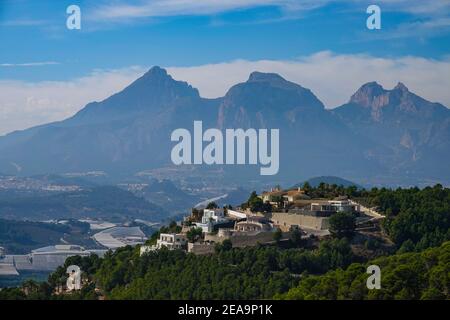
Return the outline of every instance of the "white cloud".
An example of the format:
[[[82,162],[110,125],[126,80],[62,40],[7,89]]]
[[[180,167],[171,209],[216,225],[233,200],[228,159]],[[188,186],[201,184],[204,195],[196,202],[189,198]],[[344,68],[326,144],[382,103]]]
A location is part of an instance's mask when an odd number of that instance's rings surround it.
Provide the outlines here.
[[[385,7],[388,9],[406,12],[423,15],[437,15],[448,15],[450,7],[450,2],[447,0],[430,0],[426,1],[420,0],[379,0],[380,5]]]
[[[310,56],[302,57],[295,60],[281,61],[270,60],[250,61],[243,60],[189,67],[169,67],[168,71],[175,79],[187,81],[199,90],[203,97],[221,97],[233,85],[247,80],[251,71],[273,72],[278,73],[287,79],[312,90],[327,107],[334,107],[347,102],[350,96],[365,82],[376,81],[388,88],[392,88],[399,81],[405,83],[410,90],[431,101],[440,102],[450,107],[450,58],[443,60],[435,60],[417,57],[379,58],[366,55],[335,55],[329,52],[321,52]],[[145,72],[147,68],[134,66],[117,70],[96,71],[84,77],[68,81],[51,81],[31,83],[19,81],[0,81],[0,134],[66,118],[72,115],[89,102],[101,100],[122,89]]]
[[[394,86],[400,81],[406,84],[410,90],[432,101],[438,101],[450,107],[450,76],[450,59],[441,61],[417,57],[383,58],[378,58],[367,55],[334,55],[327,51],[294,60],[286,61],[263,60],[259,61],[250,61],[240,60],[224,63],[182,68],[169,68],[169,72],[177,79],[183,79],[199,89],[203,96],[212,98],[224,95],[230,86],[247,80],[249,73],[256,70],[264,72],[275,72],[288,79],[312,90],[327,107],[334,107],[347,102],[350,96],[364,83],[372,81],[377,81],[388,89]]]
[[[147,0],[145,1],[135,1],[133,5],[128,2],[119,1],[119,2],[105,4],[97,7],[93,14],[94,18],[107,19],[134,18],[145,17],[156,17],[182,15],[206,15],[233,10],[260,6],[273,5],[289,8],[290,7],[298,6],[299,2],[295,0],[229,0],[225,1],[221,0]],[[327,1],[308,0],[303,1],[304,5],[309,7],[313,3],[318,2],[322,3]]]
[[[39,66],[56,65],[60,64],[60,63],[53,61],[45,61],[41,62],[36,62],[18,63],[2,63],[1,62],[0,67],[28,67]]]
[[[27,19],[23,19],[17,18],[19,19],[12,20],[0,21],[0,26],[9,27],[32,27],[45,25],[49,22],[45,20]]]
[[[279,7],[286,12],[301,11],[306,11],[321,7],[333,2],[351,2],[355,4],[355,8],[360,9],[359,4],[366,5],[372,4],[373,0],[261,0],[152,0],[136,0],[134,1],[108,1],[96,6],[92,15],[96,19],[112,20],[140,18],[145,17],[158,17],[184,15],[209,15],[229,11],[270,5]],[[450,8],[450,4],[448,0],[433,0],[429,1],[417,0],[379,0],[378,3],[383,9],[395,11],[406,12],[419,15],[447,15]]]

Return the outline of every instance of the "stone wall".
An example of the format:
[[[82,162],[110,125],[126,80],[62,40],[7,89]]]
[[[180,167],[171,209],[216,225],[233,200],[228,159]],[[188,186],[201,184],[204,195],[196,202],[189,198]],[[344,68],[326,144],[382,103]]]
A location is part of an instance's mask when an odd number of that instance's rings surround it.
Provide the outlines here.
[[[232,243],[233,247],[239,247],[254,246],[258,244],[258,243],[262,243],[261,244],[273,241],[273,232],[260,232],[260,233],[252,235],[245,235],[241,234],[232,236],[230,239]]]
[[[215,244],[213,243],[188,243],[188,251],[189,253],[193,253],[199,255],[203,255],[210,254],[214,253]]]
[[[265,243],[273,241],[273,231],[263,231],[261,232],[234,232],[232,236],[224,237],[220,237],[214,234],[205,234],[205,241],[209,241],[217,243],[222,243],[225,239],[229,239],[232,243],[233,247],[239,247],[254,246],[260,243]]]
[[[321,230],[325,230],[329,228],[329,218],[325,217],[317,217],[298,214],[287,213],[281,212],[273,212],[270,218],[276,226],[280,227],[280,229],[286,232],[289,231],[290,227],[294,225],[311,229]]]

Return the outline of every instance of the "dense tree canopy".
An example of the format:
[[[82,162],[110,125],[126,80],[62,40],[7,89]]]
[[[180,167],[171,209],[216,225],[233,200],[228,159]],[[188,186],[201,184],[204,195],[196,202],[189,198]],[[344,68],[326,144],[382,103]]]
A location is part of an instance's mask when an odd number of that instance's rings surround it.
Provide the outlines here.
[[[333,268],[344,267],[350,264],[352,260],[352,254],[348,241],[342,240],[324,241],[318,250],[281,249],[276,247],[257,247],[241,249],[234,249],[227,247],[210,256],[198,256],[178,251],[161,250],[139,257],[138,252],[130,248],[121,250],[111,255],[106,256],[104,261],[95,276],[99,283],[100,287],[106,291],[109,298],[118,299],[246,299],[271,298],[274,294],[285,292],[299,281],[295,274],[308,273],[322,273]]]
[[[338,237],[351,237],[355,230],[355,217],[353,213],[349,212],[338,212],[330,217],[329,221],[330,227],[329,229],[332,234]]]
[[[411,253],[397,254],[392,256],[379,258],[366,264],[353,263],[345,270],[339,269],[331,271],[323,275],[309,275],[302,279],[298,287],[290,289],[288,293],[276,296],[281,299],[379,299],[450,299],[450,242],[446,242],[439,247],[428,249],[420,253]],[[366,269],[368,265],[378,265],[382,271],[381,276],[381,290],[369,290],[366,284],[367,278]]]

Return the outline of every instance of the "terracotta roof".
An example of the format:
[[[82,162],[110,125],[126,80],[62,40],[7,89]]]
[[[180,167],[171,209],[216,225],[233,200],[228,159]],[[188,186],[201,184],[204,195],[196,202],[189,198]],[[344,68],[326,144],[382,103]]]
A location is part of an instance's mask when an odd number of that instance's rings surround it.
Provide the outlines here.
[[[263,192],[261,195],[261,196],[272,195],[281,195],[279,196],[286,194],[286,192],[282,191],[271,191],[267,192]]]
[[[300,190],[290,190],[286,192],[288,193],[286,194],[291,195],[304,194],[304,191],[302,190],[298,191]]]

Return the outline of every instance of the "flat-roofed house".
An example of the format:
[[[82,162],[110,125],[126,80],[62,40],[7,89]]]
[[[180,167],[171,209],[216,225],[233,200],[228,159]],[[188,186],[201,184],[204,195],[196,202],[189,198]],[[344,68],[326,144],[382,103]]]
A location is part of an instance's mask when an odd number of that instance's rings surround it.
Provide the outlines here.
[[[218,225],[226,223],[229,221],[225,216],[224,211],[223,209],[204,209],[204,211],[201,222],[195,223],[197,227],[201,228],[204,233],[209,233],[213,231],[215,226]]]
[[[272,230],[272,225],[271,225],[269,220],[264,217],[254,216],[250,216],[246,219],[248,220],[241,221],[236,223],[235,226],[234,230],[240,232],[257,232],[268,231]]]
[[[169,249],[170,250],[178,249],[182,249],[186,248],[187,240],[184,234],[168,233],[161,233],[158,240],[157,241],[156,245],[150,246],[146,246],[144,245],[140,247],[140,253],[141,255],[147,253],[147,252],[161,249],[164,247]]]
[[[271,212],[270,217],[274,223],[284,231],[288,231],[293,227],[298,227],[317,230],[329,230],[329,218],[338,212],[359,212],[360,210],[359,205],[351,203],[349,200],[343,199],[337,200],[316,200],[305,207],[299,208],[289,209],[288,212]]]
[[[333,200],[322,202],[317,202],[311,203],[311,211],[322,211],[343,212],[359,212],[360,210],[360,206],[356,204],[351,203],[349,200],[345,199],[341,200]]]

